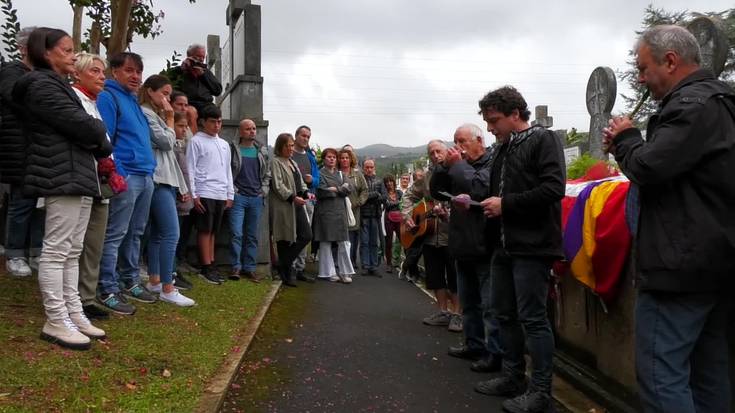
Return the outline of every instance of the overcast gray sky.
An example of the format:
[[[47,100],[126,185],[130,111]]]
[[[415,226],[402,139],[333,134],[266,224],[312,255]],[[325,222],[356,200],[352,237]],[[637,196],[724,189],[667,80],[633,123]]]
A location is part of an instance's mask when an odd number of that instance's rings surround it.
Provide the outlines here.
[[[554,119],[554,129],[575,127],[582,132],[590,128],[585,103],[585,88],[590,74],[596,66],[608,66],[617,71],[623,70],[648,0],[607,1],[575,0],[561,2],[529,1],[518,3],[489,0],[399,0],[255,0],[261,7],[265,119],[270,121],[269,133],[271,141],[279,132],[292,132],[300,123],[312,126],[313,142],[325,147],[350,143],[358,147],[377,142],[409,147],[422,144],[431,138],[450,139],[456,126],[469,121],[485,127],[477,113],[477,102],[487,91],[511,83],[521,91],[531,107],[545,103]],[[228,30],[225,24],[226,0],[199,0],[191,6],[186,0],[155,0],[155,7],[165,10],[164,34],[155,40],[137,38],[130,48],[144,57],[147,75],[159,72],[174,49],[182,53],[190,42],[205,43],[207,34],[220,34],[223,44]],[[22,25],[46,25],[71,31],[72,12],[66,0],[14,0]],[[721,11],[733,6],[730,0],[652,1],[652,5],[670,10]],[[618,81],[618,94],[627,92],[626,86]],[[619,96],[614,110],[622,111],[622,100]]]

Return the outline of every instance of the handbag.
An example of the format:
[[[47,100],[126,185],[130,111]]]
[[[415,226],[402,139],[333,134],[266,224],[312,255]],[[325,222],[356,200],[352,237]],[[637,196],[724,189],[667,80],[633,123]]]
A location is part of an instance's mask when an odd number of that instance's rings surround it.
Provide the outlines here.
[[[350,200],[348,196],[345,196],[344,198],[347,211],[347,217],[348,227],[352,227],[356,225],[356,219],[353,213],[352,209],[352,205]],[[342,182],[345,182],[341,171],[339,171],[339,175]]]

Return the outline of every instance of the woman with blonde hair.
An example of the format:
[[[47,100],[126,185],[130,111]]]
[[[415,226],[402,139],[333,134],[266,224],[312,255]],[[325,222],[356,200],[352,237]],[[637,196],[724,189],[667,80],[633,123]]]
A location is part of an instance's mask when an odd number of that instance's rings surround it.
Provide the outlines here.
[[[179,235],[179,227],[176,203],[177,199],[177,192],[184,198],[189,198],[189,190],[184,176],[178,164],[174,150],[176,135],[174,129],[174,111],[169,100],[172,90],[171,81],[163,75],[151,75],[143,84],[138,96],[143,112],[147,119],[151,132],[151,140],[156,161],[156,168],[153,176],[154,186],[150,212],[150,238],[148,244],[148,263],[149,281],[146,287],[151,293],[159,293],[159,300],[184,307],[193,306],[195,301],[181,294],[173,282],[174,261]]]
[[[352,186],[353,190],[348,197],[350,201],[352,212],[354,219],[354,225],[349,226],[348,230],[350,246],[350,257],[353,267],[357,267],[357,253],[359,246],[361,224],[360,221],[360,208],[367,200],[368,194],[366,181],[363,174],[357,167],[358,162],[357,157],[351,148],[346,148],[350,145],[346,145],[338,154],[338,160],[339,170]]]

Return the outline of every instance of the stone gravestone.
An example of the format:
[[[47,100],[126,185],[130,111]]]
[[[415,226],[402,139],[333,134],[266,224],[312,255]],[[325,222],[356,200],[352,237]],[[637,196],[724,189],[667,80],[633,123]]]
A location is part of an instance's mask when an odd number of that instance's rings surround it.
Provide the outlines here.
[[[539,125],[547,129],[553,127],[553,117],[548,116],[548,105],[539,105],[535,107],[535,120],[531,122],[531,126]]]
[[[224,89],[223,94],[216,100],[223,114],[223,128],[220,136],[237,144],[239,140],[239,122],[247,117],[256,123],[257,129],[256,139],[260,145],[268,146],[268,122],[263,115],[263,79],[261,75],[261,13],[260,6],[251,4],[251,0],[230,0],[226,14],[226,23],[230,29],[229,37],[221,48],[219,36],[209,35],[207,41],[209,59],[208,63],[219,77]],[[258,226],[258,252],[257,261],[262,264],[270,262],[269,233],[269,214],[266,200]],[[229,248],[219,245],[218,263],[229,262],[229,258],[223,258],[224,252],[229,252]],[[229,243],[229,226],[223,224],[222,239]]]
[[[588,81],[586,92],[586,104],[588,112],[591,116],[589,131],[589,150],[592,157],[600,159],[607,159],[607,155],[603,153],[602,147],[603,129],[607,126],[615,103],[617,83],[613,70],[607,67],[597,67],[592,73]]]
[[[702,61],[700,66],[710,69],[717,77],[721,74],[724,68],[729,50],[727,36],[723,28],[711,18],[703,16],[693,20],[687,25],[687,29],[695,36],[700,46]]]

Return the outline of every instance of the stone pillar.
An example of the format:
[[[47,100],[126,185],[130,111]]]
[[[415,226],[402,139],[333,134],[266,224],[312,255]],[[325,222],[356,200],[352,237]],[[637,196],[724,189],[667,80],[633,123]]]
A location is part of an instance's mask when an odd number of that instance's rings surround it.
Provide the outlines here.
[[[261,10],[259,5],[251,4],[251,0],[230,0],[226,13],[226,23],[230,28],[230,37],[221,51],[226,68],[220,67],[221,82],[226,88],[218,101],[223,111],[223,129],[221,136],[237,144],[239,140],[238,127],[241,120],[247,118],[252,119],[258,128],[256,138],[259,144],[268,147],[268,121],[263,118],[263,79],[261,75]],[[258,263],[264,264],[270,262],[268,205],[267,200],[258,227]]]
[[[693,20],[687,25],[687,29],[695,36],[700,46],[702,61],[700,66],[710,69],[717,77],[723,72],[729,49],[727,35],[722,26],[709,17],[702,16]]]
[[[603,154],[602,147],[603,129],[607,126],[608,122],[611,117],[611,112],[616,100],[616,80],[614,72],[609,67],[597,67],[592,73],[589,79],[586,92],[586,100],[588,112],[591,116],[589,131],[589,149],[591,156],[600,159],[607,159],[607,154]]]

